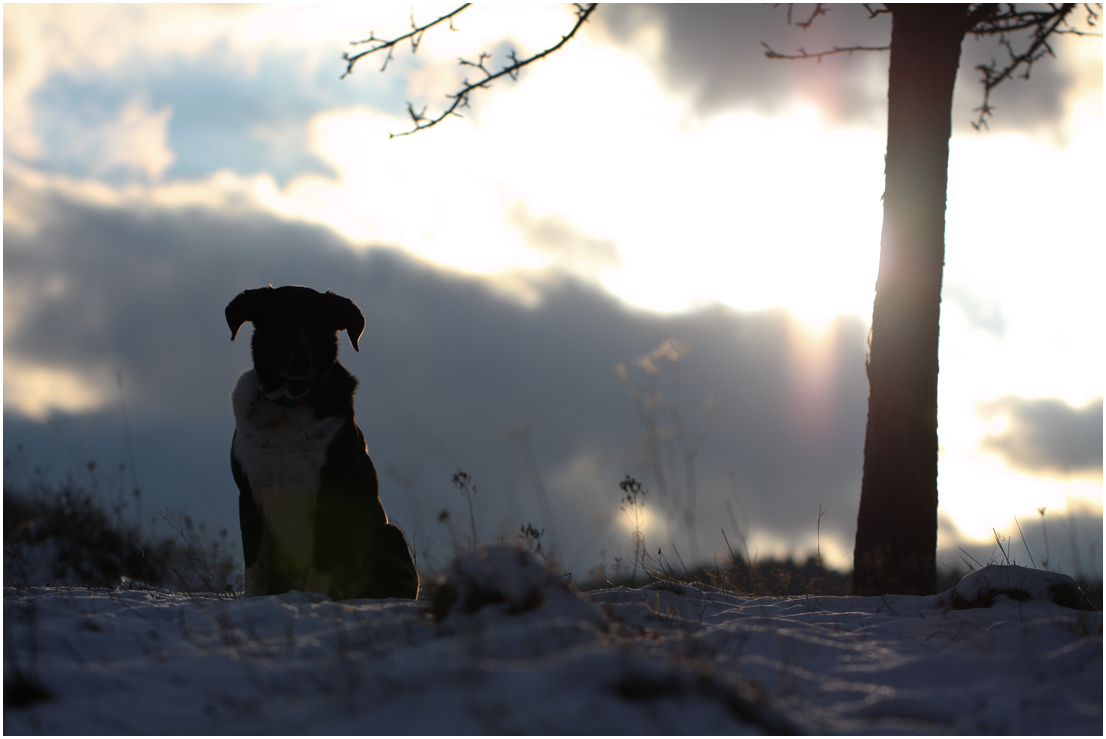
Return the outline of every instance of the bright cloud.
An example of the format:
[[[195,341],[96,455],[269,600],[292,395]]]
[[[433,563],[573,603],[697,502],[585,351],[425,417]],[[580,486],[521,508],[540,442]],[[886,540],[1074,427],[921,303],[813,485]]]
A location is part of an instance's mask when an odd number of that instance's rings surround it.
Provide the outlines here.
[[[84,376],[69,368],[29,364],[14,358],[10,359],[5,354],[4,365],[4,410],[12,409],[24,416],[44,422],[57,412],[76,414],[98,410],[105,405],[105,388],[94,385]]]
[[[282,213],[333,226],[355,243],[393,243],[432,261],[468,272],[488,274],[549,264],[549,255],[529,244],[514,219],[519,202],[544,215],[555,214],[583,237],[612,244],[621,256],[619,267],[602,271],[601,284],[628,302],[654,310],[679,310],[717,300],[750,311],[784,304],[815,325],[823,326],[835,315],[869,313],[878,251],[881,135],[864,131],[823,133],[817,115],[806,109],[770,122],[746,115],[719,118],[702,131],[678,124],[679,105],[656,89],[643,65],[612,50],[584,48],[561,65],[537,69],[521,86],[493,97],[480,113],[480,124],[460,118],[417,136],[388,140],[386,133],[405,130],[406,121],[362,108],[321,113],[311,121],[311,146],[339,176],[306,175],[295,179],[270,205]],[[596,116],[578,136],[563,133],[579,125],[576,108],[640,111],[630,126],[621,116]],[[611,68],[621,84],[613,90],[602,80],[591,82],[587,68]],[[549,102],[573,98],[573,108]]]
[[[172,112],[171,106],[165,106],[157,111],[151,111],[142,99],[132,99],[121,112],[119,119],[101,131],[91,132],[90,143],[93,150],[90,156],[95,170],[105,173],[120,167],[133,174],[139,175],[150,181],[158,180],[169,165],[173,163],[174,156],[167,146],[167,131]]]

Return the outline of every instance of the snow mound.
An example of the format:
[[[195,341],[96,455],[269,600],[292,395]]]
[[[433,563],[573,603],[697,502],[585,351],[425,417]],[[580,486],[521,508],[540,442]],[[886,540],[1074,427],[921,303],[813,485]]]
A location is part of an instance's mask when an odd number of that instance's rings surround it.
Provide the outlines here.
[[[940,596],[754,597],[699,584],[662,583],[579,594],[531,555],[511,547],[492,547],[460,556],[442,587],[416,601],[396,599],[339,601],[304,593],[237,599],[215,594],[88,588],[4,588],[5,734],[544,734],[548,735],[615,734],[1102,734],[1102,612],[1074,610],[1056,602],[1053,589],[1064,578],[1023,568],[986,568]]]
[[[292,590],[284,593],[273,596],[281,602],[291,605],[297,605],[317,603],[330,602],[331,598],[325,594]]]
[[[433,596],[435,618],[445,630],[497,623],[525,614],[530,619],[582,622],[604,632],[607,628],[606,618],[596,607],[581,597],[560,577],[551,571],[531,553],[511,545],[495,545],[478,549],[460,556],[452,563],[446,581]]]
[[[1067,575],[1013,565],[990,565],[964,577],[950,592],[948,603],[953,609],[988,608],[1002,603],[1034,601],[1052,603],[1066,608],[1088,611],[1093,609],[1089,601],[1074,579]]]

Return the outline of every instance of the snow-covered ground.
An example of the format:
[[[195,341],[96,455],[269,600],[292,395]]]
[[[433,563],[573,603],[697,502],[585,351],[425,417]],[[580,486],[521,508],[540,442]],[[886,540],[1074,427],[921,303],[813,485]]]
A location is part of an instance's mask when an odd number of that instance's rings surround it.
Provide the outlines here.
[[[1102,613],[1065,607],[1080,603],[1070,577],[1013,566],[991,566],[967,576],[955,589],[935,596],[753,598],[701,585],[657,584],[576,594],[528,554],[504,545],[470,553],[453,563],[446,587],[417,601],[336,601],[300,593],[240,600],[155,591],[54,588],[4,589],[4,734],[115,733],[423,734],[504,733],[564,734],[921,733],[1102,734]]]

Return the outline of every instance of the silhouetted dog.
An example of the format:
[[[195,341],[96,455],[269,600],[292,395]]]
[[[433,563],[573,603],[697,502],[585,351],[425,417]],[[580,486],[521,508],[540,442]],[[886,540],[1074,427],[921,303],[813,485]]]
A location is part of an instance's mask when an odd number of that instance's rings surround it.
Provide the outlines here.
[[[337,360],[337,332],[344,329],[356,351],[365,322],[360,310],[350,299],[300,286],[244,290],[225,309],[233,340],[244,321],[253,322],[252,355],[255,369],[242,373],[230,398],[237,423],[230,456],[233,475],[240,491],[239,506],[245,564],[245,595],[250,596],[282,593],[289,590],[323,593],[335,599],[399,597],[416,599],[420,582],[401,529],[389,523],[379,498],[378,479],[362,433],[355,423],[353,397],[357,381]]]

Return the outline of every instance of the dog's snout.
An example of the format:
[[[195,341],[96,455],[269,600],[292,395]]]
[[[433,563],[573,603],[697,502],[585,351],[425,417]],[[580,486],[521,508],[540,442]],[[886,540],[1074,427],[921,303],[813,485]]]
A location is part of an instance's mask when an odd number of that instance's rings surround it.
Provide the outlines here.
[[[283,349],[281,353],[278,369],[279,373],[286,379],[306,380],[313,379],[320,368],[319,364],[322,359],[309,331],[301,324],[285,334]]]
[[[296,348],[289,352],[285,359],[282,374],[289,378],[306,379],[313,376],[314,368],[313,355],[306,348]]]

